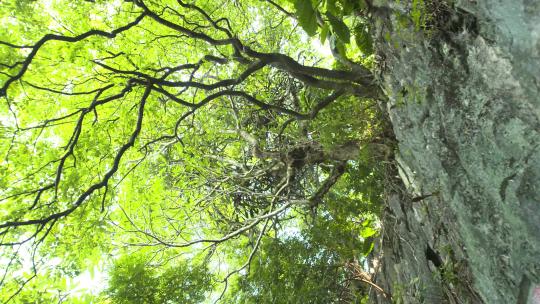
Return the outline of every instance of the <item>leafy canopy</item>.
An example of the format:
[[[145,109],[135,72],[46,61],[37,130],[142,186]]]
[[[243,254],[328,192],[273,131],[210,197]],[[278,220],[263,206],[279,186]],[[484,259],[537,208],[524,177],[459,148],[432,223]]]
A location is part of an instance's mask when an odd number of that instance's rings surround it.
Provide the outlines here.
[[[118,1],[36,1],[6,0],[0,7],[0,248],[0,298],[1,302],[140,303],[192,303],[217,301],[269,301],[285,291],[288,303],[311,297],[322,303],[363,297],[350,283],[352,272],[345,266],[369,253],[381,192],[380,179],[388,149],[376,102],[381,94],[368,67],[370,53],[366,22],[361,16],[363,7],[348,1],[295,1]],[[95,272],[108,274],[108,287],[96,291],[83,289],[80,279]],[[334,58],[323,57],[317,48],[326,40],[333,40]],[[309,38],[320,30],[320,40]],[[294,279],[303,274],[305,283]],[[298,23],[306,32],[298,31]]]

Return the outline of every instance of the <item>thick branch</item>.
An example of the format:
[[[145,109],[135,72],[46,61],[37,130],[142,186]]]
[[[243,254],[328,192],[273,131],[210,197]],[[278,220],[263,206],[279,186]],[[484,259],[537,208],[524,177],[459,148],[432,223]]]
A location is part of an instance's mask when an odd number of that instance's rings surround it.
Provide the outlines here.
[[[276,53],[265,53],[256,51],[245,45],[237,38],[229,36],[227,39],[217,39],[203,33],[192,30],[167,20],[161,17],[147,7],[142,0],[139,0],[135,3],[140,6],[148,16],[157,22],[169,28],[173,29],[194,39],[202,40],[214,46],[224,46],[228,45],[248,56],[254,58],[288,72],[296,78],[308,84],[308,85],[326,89],[350,88],[350,82],[356,83],[362,86],[366,86],[372,89],[374,79],[372,73],[364,67],[360,67],[355,71],[331,70],[323,68],[306,66],[302,65],[287,55]],[[241,63],[247,63],[244,57],[234,58]],[[332,79],[333,81],[317,79],[317,77],[325,79]],[[209,16],[205,14],[205,18],[212,20]],[[197,6],[192,5],[188,6],[192,8]],[[203,10],[197,7],[197,11]],[[357,91],[362,88],[354,88]]]

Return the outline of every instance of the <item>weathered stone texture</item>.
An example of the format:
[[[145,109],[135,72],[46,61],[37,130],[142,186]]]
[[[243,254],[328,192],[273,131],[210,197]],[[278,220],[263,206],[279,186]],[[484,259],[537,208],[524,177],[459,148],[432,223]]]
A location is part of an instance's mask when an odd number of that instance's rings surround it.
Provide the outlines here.
[[[385,216],[383,240],[378,249],[383,252],[383,268],[378,276],[378,282],[391,291],[395,302],[401,300],[405,303],[517,303],[520,283],[525,278],[540,283],[540,0],[469,0],[455,1],[448,23],[440,22],[423,32],[406,25],[395,16],[410,13],[411,5],[403,0],[398,4],[393,1],[389,19],[378,24],[378,50],[386,66],[381,72],[381,80],[390,99],[387,106],[399,145],[398,160],[402,178],[412,194],[408,197],[395,195],[390,198]],[[410,198],[434,194],[422,200]]]

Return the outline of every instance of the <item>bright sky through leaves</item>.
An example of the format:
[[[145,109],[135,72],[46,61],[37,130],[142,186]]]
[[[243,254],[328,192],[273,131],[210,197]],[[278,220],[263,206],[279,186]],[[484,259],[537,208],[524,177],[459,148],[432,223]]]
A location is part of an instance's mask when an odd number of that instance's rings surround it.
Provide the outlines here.
[[[375,102],[380,92],[369,69],[373,58],[361,52],[355,43],[340,40],[340,36],[355,35],[346,26],[357,27],[366,23],[347,1],[333,1],[332,14],[323,6],[310,8],[321,17],[310,30],[310,35],[330,30],[324,44],[303,32],[306,20],[294,16],[295,5],[286,1],[81,1],[10,1],[0,6],[0,203],[0,262],[3,266],[0,300],[14,302],[118,303],[155,302],[267,302],[282,290],[289,290],[291,298],[281,298],[289,304],[309,293],[320,302],[364,297],[361,291],[337,283],[352,274],[350,266],[369,252],[381,194],[379,159],[390,149],[380,140],[383,130]],[[291,283],[298,272],[306,274],[306,283]],[[275,275],[285,279],[274,282]]]

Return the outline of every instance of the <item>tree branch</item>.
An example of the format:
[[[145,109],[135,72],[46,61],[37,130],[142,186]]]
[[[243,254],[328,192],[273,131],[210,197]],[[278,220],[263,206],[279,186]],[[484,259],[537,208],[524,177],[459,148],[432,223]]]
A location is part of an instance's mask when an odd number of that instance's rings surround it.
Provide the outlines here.
[[[113,38],[120,33],[128,30],[139,23],[145,16],[144,12],[132,22],[109,32],[98,30],[91,30],[77,36],[72,37],[53,34],[47,34],[35,44],[30,47],[32,50],[23,62],[21,68],[17,74],[9,78],[0,89],[0,97],[7,96],[7,90],[12,83],[22,78],[29,66],[42,46],[49,41],[53,41],[76,42],[83,40],[91,36],[100,36],[108,38]],[[4,42],[2,44],[12,46],[14,45]]]

